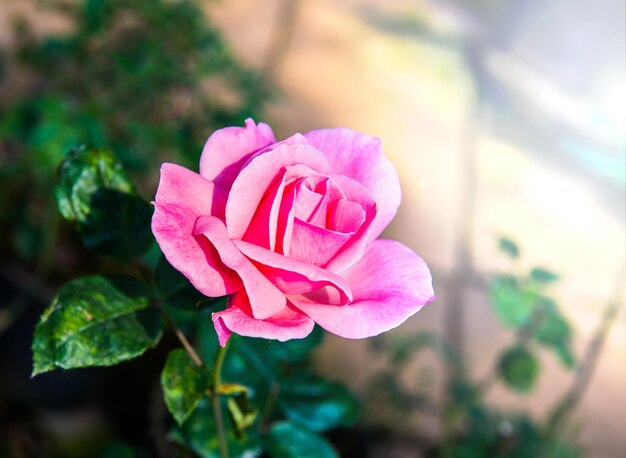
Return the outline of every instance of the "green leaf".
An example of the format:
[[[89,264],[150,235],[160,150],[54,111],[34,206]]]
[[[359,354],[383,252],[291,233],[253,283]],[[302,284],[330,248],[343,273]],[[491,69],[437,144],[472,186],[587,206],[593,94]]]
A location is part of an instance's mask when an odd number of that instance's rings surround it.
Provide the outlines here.
[[[538,283],[545,284],[554,282],[559,279],[559,276],[552,272],[543,268],[539,267],[537,268],[533,268],[530,273],[530,279]]]
[[[492,307],[496,315],[503,325],[510,328],[519,328],[526,324],[533,311],[535,303],[535,298],[533,294],[520,288],[518,281],[515,277],[506,275],[501,275],[495,277],[490,284],[490,298]]]
[[[36,328],[32,347],[34,364],[33,376],[57,368],[67,369],[91,366],[110,366],[138,356],[158,343],[162,334],[162,321],[157,311],[153,308],[149,308],[149,299],[144,285],[135,278],[122,276],[114,277],[88,276],[71,281],[63,286],[48,308],[44,311]]]
[[[278,422],[272,426],[267,436],[267,448],[272,458],[338,458],[338,455],[329,442],[322,436],[294,424],[287,422]]]
[[[90,249],[126,261],[145,252],[150,246],[153,240],[150,228],[152,210],[149,204],[135,195],[134,187],[130,179],[125,173],[121,164],[111,152],[90,150],[82,147],[71,149],[61,163],[58,170],[58,177],[55,194],[60,212],[69,221],[75,224],[85,246]]]
[[[134,193],[133,183],[123,169],[122,165],[111,152],[89,150],[84,147],[78,147],[69,151],[59,166],[58,172],[58,181],[55,194],[60,212],[68,221],[84,222],[88,217],[91,210],[90,203],[92,196],[101,188],[115,190],[125,193]]]
[[[501,237],[499,240],[499,248],[502,252],[506,254],[512,258],[519,258],[519,249],[516,243],[509,239],[505,237]]]
[[[568,322],[561,314],[555,304],[551,303],[546,307],[539,324],[534,331],[534,336],[537,341],[543,345],[553,350],[557,356],[566,367],[570,368],[574,367],[575,362],[575,358],[571,348],[572,332]]]
[[[204,458],[220,458],[219,442],[217,436],[213,413],[209,399],[207,397],[203,397],[191,416],[187,419],[183,425],[175,428],[170,435],[173,440],[189,448],[198,455]],[[245,441],[237,441],[233,432],[227,427],[227,436],[229,451],[232,458],[240,457],[251,458],[257,457],[261,455],[262,449],[259,437],[253,428],[248,435]]]
[[[358,407],[357,401],[343,385],[327,381],[312,374],[300,373],[294,377],[285,379],[281,385],[281,391],[278,398],[278,407],[288,419],[313,431],[323,431],[340,426],[349,426],[356,420]]]
[[[155,279],[160,298],[173,307],[183,309],[190,309],[194,310],[198,308],[200,304],[204,302],[208,303],[213,300],[208,298],[195,289],[184,275],[170,265],[163,255],[158,261],[155,273]]]
[[[535,356],[523,346],[514,346],[505,351],[501,356],[499,360],[497,370],[500,377],[509,387],[515,391],[522,393],[530,391],[533,387],[539,373],[539,363]]]
[[[182,424],[192,413],[209,387],[210,383],[209,372],[203,367],[198,367],[184,349],[174,349],[169,354],[166,363],[161,375],[161,383],[163,390],[166,405],[178,424]]]
[[[233,397],[229,397],[227,400],[227,405],[231,420],[233,421],[235,436],[239,439],[244,438],[244,431],[251,426],[252,426],[259,413],[258,409],[254,407],[250,404],[247,392],[242,392]]]

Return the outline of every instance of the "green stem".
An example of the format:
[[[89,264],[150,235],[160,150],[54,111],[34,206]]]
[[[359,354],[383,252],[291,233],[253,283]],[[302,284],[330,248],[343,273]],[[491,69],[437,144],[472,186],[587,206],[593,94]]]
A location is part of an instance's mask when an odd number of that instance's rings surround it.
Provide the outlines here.
[[[216,428],[218,436],[220,449],[220,454],[221,458],[229,458],[228,445],[224,425],[224,423],[218,388],[221,383],[221,373],[228,343],[226,343],[223,347],[219,347],[217,351],[213,370],[212,393],[212,404],[214,413]]]
[[[203,365],[201,358],[199,356],[184,334],[175,324],[164,309],[160,302],[155,300],[153,302],[155,306],[159,311],[174,333],[175,335],[196,365],[200,367]]]

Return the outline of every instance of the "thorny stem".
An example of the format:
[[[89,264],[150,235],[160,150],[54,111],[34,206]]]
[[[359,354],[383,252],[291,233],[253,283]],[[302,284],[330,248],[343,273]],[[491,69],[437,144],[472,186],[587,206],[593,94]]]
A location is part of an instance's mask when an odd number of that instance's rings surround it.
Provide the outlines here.
[[[225,430],[218,388],[221,383],[221,373],[227,347],[227,343],[224,347],[219,347],[216,354],[212,376],[212,382],[210,392],[215,419],[216,428],[219,440],[220,454],[221,458],[229,458],[228,445]],[[195,364],[199,367],[203,366],[203,362],[184,334],[175,324],[158,300],[153,300],[154,305],[159,311]],[[142,270],[136,262],[133,266],[139,278],[144,278]],[[154,284],[154,279],[152,276],[147,280],[149,284]]]
[[[219,347],[216,354],[212,376],[211,391],[211,397],[220,449],[220,454],[221,458],[229,458],[228,445],[225,430],[218,388],[221,383],[221,373],[227,347],[227,344],[223,347]],[[154,301],[155,305],[184,348],[197,366],[204,366],[201,359],[182,331],[174,324],[172,320],[158,301]]]
[[[199,356],[184,334],[176,325],[167,313],[158,299],[157,300],[154,293],[155,289],[155,280],[152,272],[147,272],[136,260],[132,265],[134,271],[138,278],[142,279],[149,285],[152,292],[152,301],[153,303],[167,323],[170,328],[174,333],[195,364],[199,367],[203,365],[201,358]]]
[[[202,366],[203,364],[201,359],[182,331],[177,327],[158,301],[154,301],[155,305],[172,330],[187,352],[197,366]]]
[[[219,347],[217,351],[213,370],[212,391],[212,404],[214,413],[216,428],[218,436],[220,449],[220,454],[221,458],[229,458],[228,445],[224,425],[224,423],[218,388],[221,383],[221,373],[228,342],[223,347]]]

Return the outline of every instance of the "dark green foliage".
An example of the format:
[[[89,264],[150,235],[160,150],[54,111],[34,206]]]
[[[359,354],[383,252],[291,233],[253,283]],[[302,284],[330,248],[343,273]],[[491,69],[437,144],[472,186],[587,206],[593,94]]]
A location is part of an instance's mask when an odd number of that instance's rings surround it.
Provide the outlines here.
[[[285,416],[294,423],[305,427],[313,431],[324,431],[341,426],[348,427],[352,425],[357,417],[358,406],[354,398],[344,386],[330,382],[308,373],[299,373],[284,380],[281,386],[281,391],[278,397],[278,407]]]
[[[185,276],[171,266],[163,256],[161,256],[156,266],[155,277],[156,286],[161,300],[165,302],[169,305],[177,309],[192,310],[196,309],[201,305],[210,303],[214,299],[208,298],[197,291],[190,283]]]
[[[269,453],[274,458],[337,458],[338,456],[336,452],[324,437],[288,422],[280,422],[273,425],[266,440]]]
[[[505,351],[500,357],[497,368],[498,374],[505,383],[513,390],[522,393],[529,392],[534,386],[540,369],[538,360],[529,350],[522,346],[515,346]]]
[[[81,2],[66,2],[61,10],[77,24],[70,34],[46,37],[41,41],[23,40],[18,56],[20,65],[36,74],[46,75],[41,93],[50,94],[54,103],[64,107],[54,112],[64,114],[51,119],[76,129],[80,141],[98,147],[112,145],[116,153],[130,165],[150,165],[155,152],[181,152],[196,155],[211,128],[242,121],[256,110],[265,97],[266,91],[261,80],[250,71],[237,64],[201,9],[192,1],[140,0],[85,0]],[[220,81],[219,91],[232,92],[238,102],[230,103],[220,99],[220,93],[207,93],[202,86],[206,76]],[[51,117],[36,106],[34,116],[38,121],[29,130],[46,124]],[[76,135],[66,134],[63,138],[71,139]]]
[[[41,317],[36,329],[32,347],[34,364],[33,376],[57,368],[67,369],[91,366],[110,366],[138,356],[159,342],[162,332],[162,323],[157,311],[149,307],[148,296],[142,284],[132,277],[112,277],[90,276],[74,280],[65,285]]]
[[[258,416],[259,410],[250,403],[247,391],[242,391],[227,399],[227,405],[235,436],[239,439],[245,439],[244,432],[253,425]]]
[[[59,167],[57,184],[55,194],[61,214],[76,226],[86,247],[99,253],[111,256],[121,260],[129,260],[144,253],[149,247],[153,240],[150,228],[152,210],[149,204],[135,195],[133,184],[124,171],[122,165],[111,152],[88,150],[84,148],[75,148],[70,151]]]
[[[209,374],[206,368],[197,366],[184,349],[175,349],[170,352],[167,359],[166,364],[161,374],[161,385],[163,390],[165,402],[169,410],[177,422],[181,424],[189,417],[209,388]]]
[[[229,436],[233,441],[240,439],[244,441],[233,445],[246,450],[260,445],[272,453],[284,453],[268,447],[278,447],[269,437],[276,421],[289,420],[292,427],[318,440],[324,440],[311,432],[350,426],[357,417],[357,403],[345,387],[313,375],[307,368],[307,362],[310,352],[320,344],[323,333],[317,327],[312,334],[305,339],[282,342],[250,338],[233,335],[229,342],[222,375],[223,383],[218,389],[223,398],[229,414]],[[211,414],[208,408],[202,413],[203,400],[189,419],[176,431],[176,437],[202,456],[212,456],[218,452],[214,429],[204,429],[196,435],[192,430],[199,429],[203,423],[202,416]],[[197,331],[199,353],[207,365],[212,365],[218,345],[210,314],[223,306],[210,304],[194,313],[194,326]]]
[[[199,456],[205,458],[219,458],[220,456],[218,439],[215,430],[214,416],[209,399],[205,397],[200,402],[198,406],[182,426],[175,428],[170,435],[171,439],[189,448]],[[261,443],[259,435],[253,429],[248,433],[245,441],[238,441],[233,431],[229,429],[227,434],[230,456],[234,458],[239,457],[253,458],[261,455],[263,449]]]
[[[267,84],[255,73],[237,62],[198,4],[190,0],[30,0],[51,15],[59,14],[73,24],[64,34],[35,36],[27,21],[15,22],[15,47],[7,51],[3,64],[18,78],[5,80],[8,87],[0,101],[0,174],[3,190],[0,196],[0,250],[29,265],[36,264],[45,274],[54,264],[55,246],[66,233],[57,231],[57,218],[51,204],[55,168],[66,151],[82,143],[94,149],[110,149],[139,180],[140,188],[150,189],[159,164],[165,160],[196,167],[203,143],[214,130],[229,125],[241,125],[247,116],[258,117],[261,106],[269,95]],[[105,196],[96,195],[98,201],[122,206],[127,218],[133,214],[144,221],[151,209],[138,200],[107,191]],[[110,222],[95,213],[82,239],[101,252],[119,244],[101,238],[102,232],[87,230]],[[143,248],[147,242],[143,239],[130,245]]]

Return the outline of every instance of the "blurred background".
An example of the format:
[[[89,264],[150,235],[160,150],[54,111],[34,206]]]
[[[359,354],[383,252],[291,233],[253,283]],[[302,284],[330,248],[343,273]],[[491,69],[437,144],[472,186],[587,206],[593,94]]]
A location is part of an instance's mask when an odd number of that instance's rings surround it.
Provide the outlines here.
[[[79,142],[112,149],[134,175],[145,198],[153,197],[160,162],[167,160],[195,167],[203,142],[212,131],[252,116],[273,126],[277,138],[317,128],[343,126],[377,136],[400,175],[404,202],[384,237],[398,239],[419,253],[432,269],[437,299],[391,334],[366,341],[350,341],[328,336],[315,354],[314,367],[351,387],[364,405],[356,437],[369,437],[366,456],[441,456],[452,424],[469,421],[466,453],[447,456],[491,456],[487,443],[537,430],[555,432],[567,443],[554,456],[618,457],[626,451],[626,395],[625,244],[626,142],[625,3],[618,0],[471,0],[263,0],[184,1],[180,0],[42,1],[2,0],[0,7],[0,423],[7,451],[50,436],[77,437],[90,425],[100,428],[105,420],[89,400],[99,372],[82,371],[30,382],[30,341],[35,321],[63,281],[107,262],[90,258],[69,228],[61,223],[51,194],[55,168],[66,150]],[[527,327],[529,293],[544,300],[541,333]],[[535,456],[529,448],[510,456]],[[479,386],[480,402],[470,395]]]

